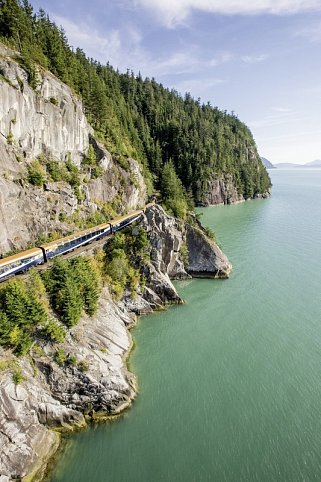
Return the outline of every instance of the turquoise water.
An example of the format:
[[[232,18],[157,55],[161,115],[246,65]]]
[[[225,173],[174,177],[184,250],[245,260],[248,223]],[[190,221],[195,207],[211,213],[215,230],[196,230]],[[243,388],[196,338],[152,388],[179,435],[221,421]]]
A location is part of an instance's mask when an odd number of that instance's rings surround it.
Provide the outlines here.
[[[139,395],[133,406],[120,420],[83,431],[70,439],[50,482],[158,482],[227,481],[231,482],[274,481],[321,481],[321,170],[317,171],[270,171],[274,186],[272,199],[247,202],[239,205],[203,209],[203,223],[213,228],[221,245],[235,268],[229,280],[196,280],[177,283],[178,290],[188,304],[171,308],[167,312],[142,318],[133,333],[136,345],[130,364],[139,379]]]

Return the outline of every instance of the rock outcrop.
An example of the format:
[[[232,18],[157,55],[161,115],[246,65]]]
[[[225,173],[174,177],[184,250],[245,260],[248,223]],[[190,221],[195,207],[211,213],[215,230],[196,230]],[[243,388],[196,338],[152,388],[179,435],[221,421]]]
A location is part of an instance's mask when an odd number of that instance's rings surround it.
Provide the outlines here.
[[[21,480],[25,475],[42,474],[49,456],[55,452],[59,444],[59,434],[46,427],[66,427],[83,426],[85,423],[83,415],[65,407],[55,400],[47,388],[44,377],[40,372],[35,376],[34,368],[27,359],[22,359],[20,363],[25,379],[21,385],[14,385],[10,368],[1,374],[0,395],[0,442],[1,446],[0,465],[0,480],[17,480]]]
[[[233,182],[231,175],[226,175],[224,179],[222,178],[215,178],[208,181],[207,185],[207,189],[199,203],[200,205],[204,206],[226,204],[231,204],[240,202],[244,201],[243,195],[238,192]]]
[[[70,331],[66,341],[60,347],[70,358],[77,361],[76,365],[71,364],[63,368],[53,361],[53,345],[44,345],[42,355],[31,352],[32,365],[27,358],[20,359],[19,363],[24,379],[19,385],[14,385],[12,374],[14,367],[8,362],[8,368],[0,373],[0,441],[1,445],[0,462],[0,475],[11,480],[42,473],[48,459],[58,447],[60,436],[49,428],[72,429],[86,425],[84,414],[117,414],[129,404],[135,393],[135,377],[128,372],[123,361],[131,346],[131,338],[127,330],[134,322],[135,317],[123,307],[115,305],[106,289],[101,299],[99,311],[94,318],[84,317],[78,325]]]
[[[219,278],[227,278],[231,271],[232,267],[227,258],[214,241],[210,240],[202,230],[201,225],[195,221],[194,225],[180,221],[167,215],[164,211],[162,207],[156,205],[146,210],[145,216],[146,216],[145,226],[148,231],[151,248],[151,260],[160,272],[172,279],[182,279],[194,276],[199,276]],[[182,252],[185,252],[185,265],[183,261],[184,256]]]
[[[29,84],[27,73],[19,64],[15,53],[0,44],[0,72],[1,76],[0,97],[0,136],[5,140],[12,136],[14,143],[20,148],[24,159],[30,160],[41,154],[46,153],[64,162],[69,154],[76,164],[80,165],[83,155],[87,151],[89,144],[89,134],[92,134],[92,129],[89,125],[83,111],[81,102],[73,95],[68,87],[47,71],[38,71],[38,87],[35,91]]]
[[[208,238],[200,228],[186,224],[186,243],[188,251],[188,257],[187,272],[194,277],[202,277],[225,278],[229,277],[232,267],[226,256],[217,245],[216,243]]]

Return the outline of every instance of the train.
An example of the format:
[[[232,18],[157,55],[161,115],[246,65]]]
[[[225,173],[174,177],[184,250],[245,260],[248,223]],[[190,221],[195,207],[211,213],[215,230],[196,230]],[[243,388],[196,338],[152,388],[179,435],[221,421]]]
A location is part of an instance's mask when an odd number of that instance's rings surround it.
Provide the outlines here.
[[[95,227],[82,230],[68,236],[19,253],[2,259],[0,259],[0,283],[15,275],[22,273],[34,266],[46,263],[52,259],[72,251],[80,247],[91,243],[114,233],[139,220],[147,207],[151,206],[153,203],[146,205],[143,209],[132,212],[117,219]]]

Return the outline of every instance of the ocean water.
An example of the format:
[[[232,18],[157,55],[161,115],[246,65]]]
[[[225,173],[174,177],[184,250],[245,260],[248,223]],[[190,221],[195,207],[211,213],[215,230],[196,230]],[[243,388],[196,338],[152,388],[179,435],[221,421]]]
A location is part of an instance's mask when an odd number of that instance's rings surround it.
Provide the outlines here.
[[[276,171],[270,171],[273,184],[273,196],[267,200],[250,201],[238,205],[203,209],[202,222],[215,230],[218,241],[233,264],[233,272],[229,280],[195,280],[176,283],[178,290],[187,303],[141,319],[133,332],[136,347],[130,359],[130,368],[137,374],[139,381],[139,394],[131,409],[118,421],[98,425],[70,437],[51,477],[51,482],[179,482],[226,481],[230,482],[321,481],[321,170]]]

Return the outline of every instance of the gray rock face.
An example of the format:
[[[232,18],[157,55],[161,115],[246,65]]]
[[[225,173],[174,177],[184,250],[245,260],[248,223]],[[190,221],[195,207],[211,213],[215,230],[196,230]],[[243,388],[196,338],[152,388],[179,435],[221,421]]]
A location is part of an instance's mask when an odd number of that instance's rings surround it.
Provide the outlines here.
[[[19,361],[25,380],[19,385],[14,385],[10,369],[0,373],[0,476],[19,479],[31,474],[42,473],[48,459],[58,447],[59,435],[49,429],[54,427],[68,429],[85,426],[84,413],[102,412],[116,414],[130,403],[135,394],[135,377],[127,371],[123,360],[131,346],[131,339],[127,328],[133,324],[134,318],[124,307],[119,307],[113,303],[106,289],[102,297],[99,310],[95,318],[84,317],[78,325],[72,330],[63,346],[65,352],[88,364],[88,370],[84,372],[73,366],[63,368],[52,361],[52,345],[44,346],[45,355],[39,357],[33,354],[34,368],[26,358]]]
[[[243,195],[238,193],[237,190],[232,181],[232,176],[226,176],[226,179],[218,178],[210,180],[207,185],[207,190],[200,201],[199,204],[203,206],[215,205],[226,204],[231,204],[244,201]]]
[[[156,205],[146,210],[145,214],[146,218],[145,224],[148,232],[151,246],[151,260],[153,265],[158,272],[167,274],[171,279],[183,279],[191,276],[204,276],[218,278],[224,278],[228,277],[231,271],[232,267],[227,258],[214,241],[210,240],[203,232],[200,225],[197,227],[177,220],[167,215],[160,206]],[[185,267],[182,258],[182,248],[186,246],[188,253],[188,260]]]
[[[65,353],[76,358],[78,362],[85,362],[89,368],[84,373],[76,366],[59,367],[55,362],[49,361],[45,358],[37,360],[37,365],[41,372],[45,374],[47,382],[54,397],[69,408],[86,413],[95,412],[118,413],[125,406],[129,404],[135,393],[133,387],[135,383],[134,377],[125,369],[123,360],[131,346],[131,339],[127,330],[135,321],[135,317],[123,308],[116,305],[112,300],[106,288],[102,295],[98,312],[93,318],[84,317],[76,327],[71,330],[67,340],[63,346]]]
[[[181,259],[180,254],[184,242],[184,238],[182,233],[184,229],[184,223],[174,218],[167,215],[161,206],[155,205],[146,210],[145,215],[145,220],[144,225],[147,231],[151,247],[151,262],[159,272],[166,274],[173,279],[183,279],[188,277]]]
[[[61,220],[79,213],[81,217],[91,216],[106,202],[113,202],[121,213],[125,209],[135,209],[145,204],[147,197],[146,187],[139,164],[135,159],[128,159],[128,170],[123,169],[105,148],[92,137],[93,132],[86,119],[80,101],[74,96],[69,88],[49,73],[39,72],[39,87],[36,92],[28,85],[26,73],[16,61],[14,52],[0,44],[0,106],[0,255],[16,248],[22,248],[42,235],[46,235],[54,231],[64,234],[74,228]],[[28,165],[41,154],[63,162],[70,156],[74,163],[79,165],[87,152],[90,142],[93,144],[99,164],[103,171],[103,175],[82,186],[84,201],[78,200],[72,187],[65,182],[47,182],[44,188],[34,187],[25,181]]]
[[[48,72],[39,71],[39,86],[36,92],[28,84],[26,72],[11,58],[14,54],[0,46],[0,72],[7,81],[0,79],[0,135],[6,139],[11,131],[15,141],[19,146],[27,159],[31,159],[45,152],[64,162],[69,152],[75,163],[79,165],[89,145],[89,135],[92,131],[83,112],[81,102],[73,95],[68,87]]]
[[[27,360],[22,360],[21,362],[23,372],[26,379],[20,386],[14,384],[9,370],[1,374],[0,385],[0,442],[1,446],[0,461],[0,476],[8,477],[8,480],[19,479],[31,474],[42,473],[48,457],[57,449],[59,442],[58,434],[49,430],[46,426],[62,426],[67,423],[69,427],[74,424],[80,426],[84,424],[83,415],[61,405],[55,400],[47,389],[43,377],[40,372],[36,378],[33,369]]]
[[[198,228],[187,225],[186,228],[186,240],[189,256],[189,260],[187,268],[188,273],[195,277],[198,276],[220,278],[228,278],[232,268],[232,266],[225,255],[216,244],[212,241]]]

